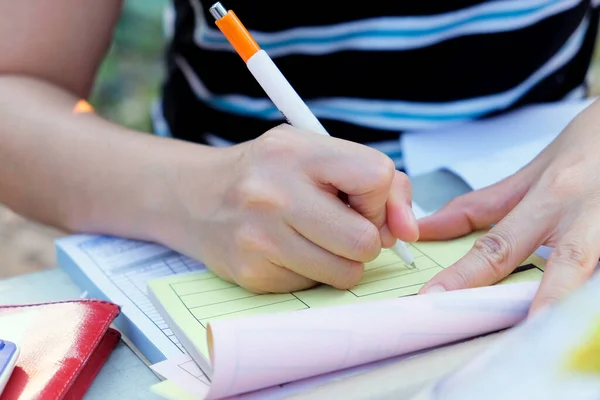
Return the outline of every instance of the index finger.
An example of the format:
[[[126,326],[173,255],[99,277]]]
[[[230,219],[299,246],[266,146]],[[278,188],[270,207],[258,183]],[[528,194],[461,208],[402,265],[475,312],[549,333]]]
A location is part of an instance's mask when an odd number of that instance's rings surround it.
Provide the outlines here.
[[[418,221],[421,240],[445,240],[455,238],[480,229],[488,229],[491,225],[496,223],[509,213],[524,197],[528,187],[526,179],[522,179],[522,174],[516,174],[492,185],[460,196],[451,201],[438,211]]]
[[[489,231],[478,238],[469,252],[456,263],[437,274],[421,289],[419,293],[446,291],[491,285],[506,277],[544,242],[548,220],[543,219],[533,201],[526,199]]]

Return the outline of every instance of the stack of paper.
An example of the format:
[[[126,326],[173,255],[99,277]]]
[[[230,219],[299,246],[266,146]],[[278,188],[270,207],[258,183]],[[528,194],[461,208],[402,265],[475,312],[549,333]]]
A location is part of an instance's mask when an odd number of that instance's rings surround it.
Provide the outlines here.
[[[564,128],[583,110],[589,106],[595,99],[585,99],[527,106],[510,113],[487,119],[463,123],[446,128],[422,131],[408,132],[401,136],[405,164],[408,174],[413,176],[443,169],[449,170],[457,174],[475,189],[490,185],[514,173],[532,160],[561,133]]]
[[[174,385],[199,399],[220,398],[235,396],[239,398],[266,398],[280,398],[294,391],[348,374],[354,374],[380,366],[379,362],[403,355],[510,327],[525,317],[544,267],[544,259],[534,254],[511,276],[497,286],[422,296],[412,296],[435,274],[455,262],[469,250],[481,232],[448,242],[419,242],[411,245],[417,269],[405,265],[392,251],[384,250],[376,260],[366,265],[364,279],[351,290],[338,290],[327,286],[286,294],[256,295],[206,272],[156,279],[149,282],[149,297],[190,355],[156,364],[154,368],[171,382],[157,387],[164,394],[165,387]]]
[[[120,305],[122,312],[114,323],[124,336],[151,364],[184,354],[185,350],[164,320],[150,301],[147,295],[147,282],[155,278],[193,272],[205,271],[206,267],[201,263],[184,256],[166,247],[153,243],[106,236],[84,235],[74,235],[56,240],[58,264],[66,270],[84,292],[84,296],[105,299]]]

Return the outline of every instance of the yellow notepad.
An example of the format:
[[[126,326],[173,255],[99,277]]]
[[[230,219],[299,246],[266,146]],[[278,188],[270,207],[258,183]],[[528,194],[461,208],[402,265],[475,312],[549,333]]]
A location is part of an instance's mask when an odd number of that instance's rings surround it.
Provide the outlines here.
[[[374,261],[366,264],[363,279],[354,287],[348,290],[340,290],[324,285],[302,291],[286,294],[270,294],[258,295],[221,279],[209,272],[172,276],[151,281],[148,285],[149,296],[159,311],[186,349],[204,371],[210,376],[211,370],[206,331],[207,323],[221,318],[244,317],[261,314],[289,311],[414,295],[430,279],[440,271],[456,262],[470,250],[474,242],[482,233],[475,233],[455,240],[435,242],[419,242],[408,245],[415,258],[416,269],[406,264],[389,249],[384,249]],[[530,257],[512,274],[500,283],[536,280],[540,280],[546,261],[535,254]]]

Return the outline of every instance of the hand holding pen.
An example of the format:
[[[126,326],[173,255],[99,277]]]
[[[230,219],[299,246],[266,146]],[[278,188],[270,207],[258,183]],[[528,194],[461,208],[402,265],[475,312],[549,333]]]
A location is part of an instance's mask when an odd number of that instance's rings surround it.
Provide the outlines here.
[[[174,148],[164,154],[178,154],[165,174],[175,206],[161,207],[155,216],[160,223],[155,240],[179,252],[201,260],[218,276],[255,293],[287,293],[309,288],[320,283],[346,290],[357,285],[364,276],[364,264],[375,259],[384,247],[393,247],[398,239],[413,241],[418,238],[418,228],[411,206],[411,187],[407,177],[396,170],[391,159],[381,152],[367,146],[329,136],[270,60],[250,38],[237,19],[227,12],[217,23],[226,31],[231,27],[227,23],[239,23],[227,35],[247,35],[241,45],[234,41],[243,59],[247,60],[264,87],[269,87],[269,93],[290,123],[277,126],[253,139],[228,147],[212,147],[184,144],[177,141],[167,141],[162,145]],[[290,303],[282,302],[282,311]],[[177,210],[174,217],[165,218]]]
[[[326,130],[286,79],[268,55],[257,43],[232,11],[228,11],[218,2],[211,7],[210,11],[216,21],[217,25],[244,61],[250,71],[273,102],[290,124],[297,128],[329,136]],[[415,268],[414,259],[404,242],[396,240],[392,247],[395,252],[407,264]],[[375,221],[380,228],[386,224],[385,220]],[[350,206],[357,207],[350,202]],[[362,208],[358,204],[358,211]]]

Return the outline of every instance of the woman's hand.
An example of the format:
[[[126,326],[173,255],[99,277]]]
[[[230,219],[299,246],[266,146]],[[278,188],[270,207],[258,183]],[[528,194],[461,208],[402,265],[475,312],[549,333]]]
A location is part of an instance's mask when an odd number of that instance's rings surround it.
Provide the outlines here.
[[[207,172],[195,168],[194,161],[179,161],[178,194],[185,211],[163,240],[171,247],[200,259],[219,276],[255,292],[290,292],[323,283],[339,288],[350,288],[359,282],[363,273],[363,263],[373,260],[383,247],[391,247],[397,238],[415,241],[418,236],[416,221],[412,212],[410,184],[406,176],[396,171],[391,160],[382,153],[362,145],[292,128],[287,124],[271,130],[255,140],[228,148],[218,149],[219,157]],[[350,207],[338,197],[340,191],[345,193]],[[211,180],[199,179],[201,174],[208,174]]]
[[[600,255],[600,127],[600,103],[596,102],[577,117],[538,157],[517,173],[492,186],[459,197],[434,214],[419,222],[421,240],[435,240],[455,238],[476,230],[489,228],[495,224],[488,233],[479,238],[466,256],[436,276],[421,289],[421,293],[460,289],[494,284],[508,275],[541,245],[555,247],[548,261],[540,287],[532,305],[532,312],[552,303],[575,289],[592,274]]]
[[[264,134],[258,139],[227,148],[217,148],[135,132],[107,121],[94,113],[72,114],[78,99],[66,90],[46,82],[26,77],[0,77],[0,201],[22,215],[67,231],[118,236],[161,243],[193,258],[201,260],[219,276],[256,292],[286,292],[306,288],[321,282],[343,289],[355,285],[362,277],[363,263],[376,257],[383,246],[392,246],[396,237],[406,240],[417,240],[417,225],[411,209],[411,191],[408,179],[394,169],[392,161],[382,153],[362,145],[282,125]],[[338,196],[340,191],[347,195],[343,201]]]

